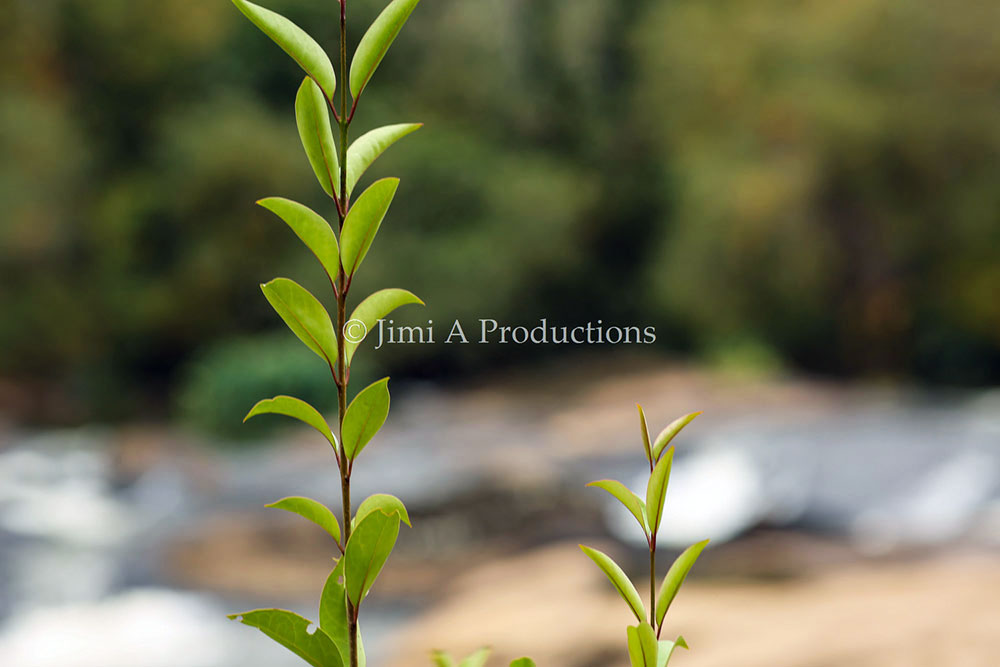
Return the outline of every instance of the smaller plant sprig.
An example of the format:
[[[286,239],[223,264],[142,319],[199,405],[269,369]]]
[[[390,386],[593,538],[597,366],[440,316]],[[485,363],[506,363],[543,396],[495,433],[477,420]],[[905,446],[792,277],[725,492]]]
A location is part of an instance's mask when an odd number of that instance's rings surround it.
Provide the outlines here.
[[[487,647],[479,650],[457,662],[451,655],[446,652],[438,650],[432,653],[432,661],[435,667],[484,667],[492,651]],[[522,657],[511,662],[509,667],[536,667],[535,663],[530,658]]]
[[[600,480],[587,484],[605,490],[622,503],[635,518],[642,529],[648,545],[650,562],[650,607],[648,615],[637,590],[620,566],[606,554],[590,547],[579,545],[585,554],[593,560],[604,573],[637,619],[638,625],[627,627],[627,647],[632,667],[666,667],[676,647],[689,648],[681,635],[675,640],[660,640],[666,614],[686,577],[709,540],[704,540],[688,547],[671,565],[661,585],[658,597],[656,591],[656,556],[657,534],[660,526],[675,448],[670,443],[700,412],[689,414],[679,418],[663,429],[655,439],[651,441],[645,415],[641,406],[637,406],[644,449],[650,469],[645,501],[617,480]]]

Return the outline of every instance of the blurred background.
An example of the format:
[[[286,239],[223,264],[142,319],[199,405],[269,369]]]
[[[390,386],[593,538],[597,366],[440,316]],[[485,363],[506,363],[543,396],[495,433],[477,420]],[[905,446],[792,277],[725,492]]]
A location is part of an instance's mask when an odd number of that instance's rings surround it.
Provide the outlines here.
[[[983,2],[657,0],[424,0],[364,95],[353,135],[385,123],[421,121],[427,125],[377,161],[366,178],[401,175],[401,190],[353,293],[395,285],[413,290],[429,305],[396,313],[396,324],[436,325],[437,344],[368,346],[355,363],[352,387],[391,373],[394,412],[355,475],[357,497],[381,490],[401,496],[414,519],[374,591],[365,632],[373,665],[421,666],[434,646],[462,652],[490,643],[499,660],[530,654],[544,666],[623,666],[627,610],[576,546],[580,540],[609,551],[641,576],[644,547],[625,516],[586,481],[614,476],[637,488],[644,463],[634,404],[642,402],[654,431],[685,412],[706,411],[679,439],[663,549],[714,538],[671,613],[670,626],[694,648],[673,660],[689,667],[995,665],[1000,641],[1000,370],[1000,4]],[[242,416],[260,398],[289,392],[331,411],[337,402],[327,374],[272,313],[257,284],[285,274],[324,296],[322,271],[293,235],[253,201],[269,194],[291,197],[332,215],[299,144],[291,105],[302,73],[224,0],[0,0],[0,448],[0,665],[22,667],[283,667],[299,660],[223,614],[257,606],[286,606],[313,618],[332,545],[310,525],[262,507],[284,495],[311,495],[336,506],[340,492],[332,458],[316,437],[276,418],[243,425]],[[654,345],[445,345],[440,342],[456,318],[474,339],[480,317],[524,326],[607,324],[656,328]],[[331,49],[336,42],[336,1],[269,0]],[[352,45],[384,4],[379,0],[352,0]]]

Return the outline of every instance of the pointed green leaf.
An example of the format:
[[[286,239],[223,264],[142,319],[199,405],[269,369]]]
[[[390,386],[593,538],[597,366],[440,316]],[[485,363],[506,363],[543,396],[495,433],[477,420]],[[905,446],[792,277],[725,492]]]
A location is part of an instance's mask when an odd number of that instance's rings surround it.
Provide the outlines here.
[[[310,621],[289,611],[277,609],[260,609],[227,616],[229,618],[258,629],[278,643],[284,646],[314,667],[342,667],[343,663],[337,647],[326,633]]]
[[[332,130],[329,107],[319,87],[311,78],[306,77],[299,89],[295,101],[296,123],[303,147],[320,184],[329,197],[334,197],[334,192],[339,192],[339,184],[340,172],[336,148]]]
[[[288,396],[277,396],[271,399],[264,399],[255,404],[245,417],[244,422],[255,416],[263,414],[278,414],[295,418],[312,427],[324,436],[336,450],[337,444],[336,438],[325,419],[314,407],[299,399]]]
[[[664,449],[684,427],[690,423],[703,412],[696,412],[678,418],[660,432],[654,442],[653,449],[653,454],[654,460],[658,460]]]
[[[628,626],[627,631],[627,640],[630,659],[632,667],[657,667],[657,657],[658,647],[655,632],[648,622],[643,621],[637,626]]]
[[[647,484],[646,505],[646,512],[651,535],[656,535],[662,516],[665,499],[672,463],[674,450],[672,446],[663,457],[658,460]]]
[[[709,541],[707,539],[690,546],[681,553],[671,566],[666,575],[660,589],[656,604],[656,616],[658,625],[661,624],[671,604],[688,574]]]
[[[356,350],[367,335],[375,326],[377,322],[399,307],[410,304],[424,305],[423,301],[407,290],[395,288],[389,288],[373,293],[358,305],[351,315],[350,322],[361,322],[365,328],[359,330],[364,334],[359,338],[352,336],[345,338],[345,353],[347,362],[349,366]],[[346,329],[353,333],[353,329]]]
[[[626,602],[638,620],[642,622],[645,617],[645,611],[640,596],[632,583],[622,569],[608,556],[604,553],[586,546],[580,545],[585,554],[589,557],[598,565],[608,578],[619,594]]]
[[[485,647],[478,650],[465,658],[459,663],[458,667],[482,667],[486,664],[491,652],[491,648]]]
[[[641,405],[637,405],[640,421],[640,427],[646,456],[651,465],[653,465],[654,459],[652,455],[652,451],[648,427],[645,415]]]
[[[357,98],[369,81],[392,43],[417,4],[420,0],[393,0],[380,14],[362,37],[352,60],[350,71],[350,85],[352,96]]]
[[[435,667],[457,667],[451,655],[446,652],[439,650],[433,651],[431,656]]]
[[[245,0],[233,0],[236,7],[298,63],[307,74],[314,79],[328,99],[332,99],[336,88],[336,78],[333,66],[327,54],[306,32],[282,15]]]
[[[679,647],[685,649],[689,648],[683,637],[679,636],[676,641],[662,640],[658,641],[657,663],[657,667],[667,667],[670,659],[675,649]]]
[[[588,486],[600,488],[608,492],[622,503],[633,515],[637,520],[644,533],[647,531],[644,504],[642,500],[633,492],[620,482],[615,480],[599,480],[588,484]]]
[[[387,417],[389,409],[390,397],[387,385],[389,378],[387,377],[372,384],[360,392],[348,406],[341,431],[344,450],[349,459],[355,459],[367,444],[383,425]]]
[[[370,131],[360,137],[352,143],[348,151],[347,160],[347,194],[350,195],[361,176],[368,168],[387,148],[400,139],[422,127],[423,123],[409,123],[386,126]]]
[[[329,315],[319,301],[310,293],[292,280],[285,278],[277,278],[261,286],[262,291],[274,309],[293,332],[314,352],[332,366],[337,361],[337,343],[333,325]]]
[[[389,208],[399,183],[399,178],[386,178],[375,182],[366,190],[350,208],[341,233],[342,263],[345,271],[350,277],[356,272],[368,251]]]
[[[340,266],[339,249],[336,235],[328,222],[313,210],[299,203],[283,198],[273,197],[257,201],[258,205],[272,212],[284,221],[317,258],[332,282],[337,280]]]
[[[395,515],[404,523],[408,526],[412,527],[407,511],[402,501],[397,497],[387,494],[374,494],[361,503],[356,512],[355,521],[359,522],[370,513],[374,511],[381,511],[386,514],[391,515]]]
[[[366,596],[385,563],[395,544],[398,535],[400,521],[398,516],[385,514],[379,510],[367,515],[357,526],[348,541],[345,553],[345,587],[349,598],[356,606]]]
[[[511,662],[509,667],[536,667],[535,662],[529,658],[523,657],[518,659]]]
[[[328,578],[323,590],[320,605],[320,626],[329,635],[336,645],[345,664],[349,664],[350,658],[349,627],[345,586],[341,580],[344,575],[346,560],[342,557]],[[358,649],[359,667],[365,667],[366,661],[360,628],[358,634]]]
[[[277,508],[297,514],[313,522],[328,532],[335,541],[339,543],[341,535],[339,523],[333,512],[320,502],[306,497],[294,496],[284,498],[266,506],[270,508]]]

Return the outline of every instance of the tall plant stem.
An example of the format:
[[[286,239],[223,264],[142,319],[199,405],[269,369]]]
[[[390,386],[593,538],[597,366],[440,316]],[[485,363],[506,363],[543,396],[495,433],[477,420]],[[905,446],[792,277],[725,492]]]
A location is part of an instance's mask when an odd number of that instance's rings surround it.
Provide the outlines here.
[[[655,535],[653,535],[650,542],[650,624],[656,631],[656,599],[655,595],[656,573],[656,548]]]
[[[340,466],[342,493],[345,550],[351,534],[351,467],[343,443],[343,424],[347,406],[347,395],[349,376],[346,365],[345,336],[347,295],[349,287],[349,280],[341,266],[339,272],[339,289],[337,295],[338,385],[340,441],[341,445]],[[346,0],[339,0],[340,10],[340,111],[338,120],[340,132],[339,153],[340,175],[340,206],[338,210],[339,226],[342,231],[349,208],[349,198],[347,192],[347,150],[349,118],[348,95],[346,25]],[[350,667],[358,667],[358,610],[348,597],[347,602],[349,633]]]

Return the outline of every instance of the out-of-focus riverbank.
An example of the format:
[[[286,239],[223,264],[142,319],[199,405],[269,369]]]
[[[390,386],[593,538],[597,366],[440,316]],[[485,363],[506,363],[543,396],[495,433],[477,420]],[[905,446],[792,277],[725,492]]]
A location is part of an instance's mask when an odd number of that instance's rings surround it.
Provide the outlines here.
[[[642,571],[641,552],[627,520],[601,492],[583,486],[590,480],[612,476],[634,484],[642,468],[634,404],[642,402],[654,430],[686,411],[705,410],[679,439],[662,547],[672,549],[705,536],[714,538],[671,621],[695,649],[677,660],[693,667],[720,665],[986,665],[1000,650],[1000,621],[989,595],[1000,575],[1000,398],[996,392],[936,393],[795,379],[757,379],[637,362],[614,366],[569,365],[538,375],[515,373],[480,386],[394,388],[394,413],[355,474],[355,497],[389,491],[406,501],[414,521],[373,591],[365,638],[374,664],[425,665],[426,651],[437,645],[458,651],[489,642],[501,656],[532,654],[545,666],[619,665],[627,616],[575,545],[580,541],[605,545],[638,575]],[[291,427],[270,445],[235,449],[209,447],[193,435],[160,426],[42,432],[7,426],[0,445],[0,664],[36,667],[281,667],[298,663],[247,628],[225,621],[223,613],[258,606],[286,605],[310,617],[330,566],[330,539],[304,521],[262,506],[285,495],[309,495],[335,506],[340,494],[329,450],[310,433]],[[65,628],[57,645],[48,640],[50,627]],[[205,647],[195,655],[179,643]]]

